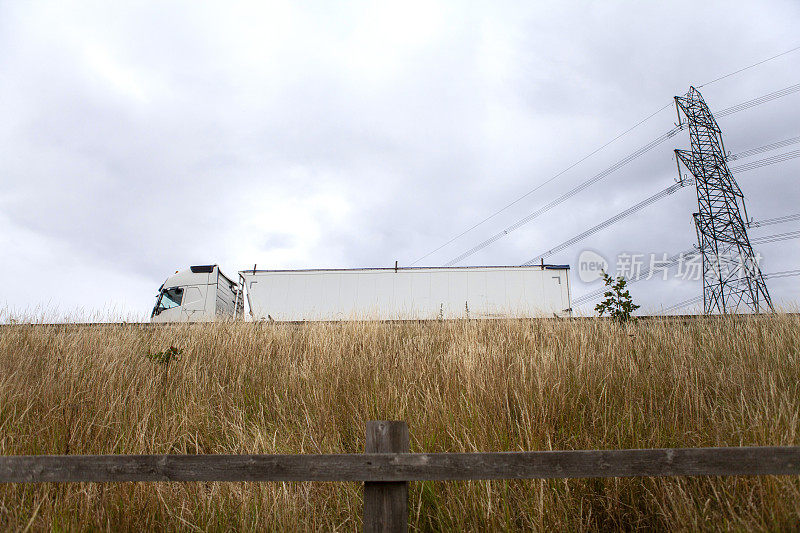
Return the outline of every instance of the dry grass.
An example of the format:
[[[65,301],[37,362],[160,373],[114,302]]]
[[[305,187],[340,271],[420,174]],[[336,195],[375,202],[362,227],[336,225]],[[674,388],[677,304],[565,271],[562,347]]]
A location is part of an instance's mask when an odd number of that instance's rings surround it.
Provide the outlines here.
[[[276,326],[235,323],[144,328],[116,326],[12,326],[0,328],[0,454],[259,453],[361,453],[365,423],[368,419],[403,419],[410,425],[413,451],[477,451],[799,444],[800,382],[800,319],[794,315],[755,319],[640,322],[627,330],[602,321],[507,321],[386,324],[364,323]],[[411,484],[411,528],[426,530],[581,530],[632,529],[783,530],[800,526],[800,483],[797,478],[767,477],[420,483]],[[0,487],[0,529],[196,530],[357,529],[360,524],[360,485],[351,483],[160,483],[156,484],[8,485]],[[144,355],[174,345],[185,351],[167,370]]]

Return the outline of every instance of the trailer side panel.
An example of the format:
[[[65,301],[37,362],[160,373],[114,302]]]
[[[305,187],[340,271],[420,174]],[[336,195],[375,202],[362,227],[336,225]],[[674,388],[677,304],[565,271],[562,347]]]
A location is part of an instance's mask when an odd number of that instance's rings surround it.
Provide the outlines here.
[[[546,316],[568,316],[570,312],[568,281],[568,267],[534,266],[530,267],[483,267],[319,270],[276,270],[242,271],[253,318],[281,321],[371,319],[500,318]]]

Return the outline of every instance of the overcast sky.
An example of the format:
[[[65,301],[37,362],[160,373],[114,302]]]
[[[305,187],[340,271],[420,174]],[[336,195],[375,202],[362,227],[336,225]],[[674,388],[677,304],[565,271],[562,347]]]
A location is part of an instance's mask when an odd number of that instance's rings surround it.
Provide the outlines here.
[[[399,2],[395,3],[199,2],[25,2],[0,2],[0,271],[4,280],[0,300],[7,312],[146,317],[167,274],[194,264],[219,263],[230,276],[257,263],[260,268],[350,267],[407,265],[522,195],[640,121],[689,89],[800,44],[800,3],[795,0],[747,2]],[[684,131],[597,184],[469,258],[460,264],[519,264],[669,185],[678,177],[672,150],[690,146]],[[612,260],[621,251],[675,253],[695,244],[696,193],[690,187],[547,261],[575,265],[579,251],[590,247]],[[672,128],[677,116],[671,107],[499,215],[418,264],[441,265]],[[719,120],[728,150],[737,152],[800,135],[800,92]],[[701,88],[712,112],[800,82],[800,50]],[[751,217],[759,220],[798,212],[800,158],[737,175]],[[700,293],[700,282],[650,281],[630,287],[643,308],[667,306]],[[761,245],[764,272],[800,268],[800,240]],[[791,306],[800,301],[800,277],[767,281],[774,300]],[[751,230],[751,237],[797,230],[797,222]],[[573,297],[596,287],[581,284],[573,270]]]

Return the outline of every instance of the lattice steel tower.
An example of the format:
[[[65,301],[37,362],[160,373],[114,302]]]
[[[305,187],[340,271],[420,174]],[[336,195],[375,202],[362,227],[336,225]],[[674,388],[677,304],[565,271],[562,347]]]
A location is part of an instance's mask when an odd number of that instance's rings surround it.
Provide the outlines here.
[[[727,166],[725,149],[720,128],[698,90],[692,86],[685,96],[675,98],[679,123],[688,126],[692,150],[675,150],[680,175],[680,162],[694,175],[698,201],[698,212],[693,214],[702,258],[702,267],[704,310],[706,314],[748,311],[757,313],[765,309],[773,309],[772,302],[747,234],[745,221],[747,217],[743,194]]]

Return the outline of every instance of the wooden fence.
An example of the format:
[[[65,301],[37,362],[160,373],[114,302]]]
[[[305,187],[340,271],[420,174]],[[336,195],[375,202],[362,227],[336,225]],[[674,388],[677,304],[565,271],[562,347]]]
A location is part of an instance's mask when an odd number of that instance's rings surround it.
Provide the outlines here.
[[[476,453],[409,453],[409,432],[405,422],[389,421],[367,421],[365,454],[293,455],[178,455],[0,456],[0,483],[190,481],[344,481],[364,483],[363,525],[365,531],[406,531],[408,516],[408,489],[410,481],[624,477],[645,476],[768,475],[800,475],[800,447],[750,447],[516,452]]]

